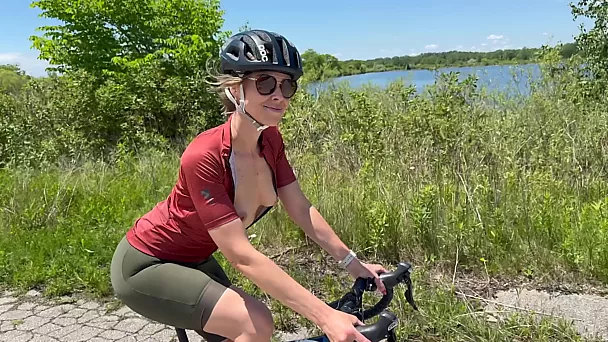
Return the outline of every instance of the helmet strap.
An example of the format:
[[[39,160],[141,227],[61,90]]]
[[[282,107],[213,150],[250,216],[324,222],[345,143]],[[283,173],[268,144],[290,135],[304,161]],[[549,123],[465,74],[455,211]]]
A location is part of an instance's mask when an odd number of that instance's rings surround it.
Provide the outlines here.
[[[227,87],[225,90],[225,92],[230,101],[236,106],[236,111],[248,117],[253,125],[256,127],[256,131],[261,131],[269,127],[261,123],[254,119],[252,115],[248,113],[245,109],[245,104],[243,86],[241,83],[240,88],[240,100],[238,105],[236,100]]]

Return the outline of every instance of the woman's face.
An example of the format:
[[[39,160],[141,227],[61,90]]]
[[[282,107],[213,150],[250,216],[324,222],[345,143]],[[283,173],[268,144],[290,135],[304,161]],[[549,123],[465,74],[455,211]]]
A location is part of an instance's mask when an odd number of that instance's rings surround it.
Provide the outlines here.
[[[291,99],[284,97],[283,92],[289,97],[291,97],[297,88],[297,84],[293,81],[289,75],[277,72],[263,71],[251,73],[243,79],[243,87],[245,98],[245,109],[250,114],[258,121],[265,125],[272,126],[276,126],[282,119]],[[237,101],[240,99],[239,88],[235,86],[233,93]],[[282,83],[283,93],[281,88]]]

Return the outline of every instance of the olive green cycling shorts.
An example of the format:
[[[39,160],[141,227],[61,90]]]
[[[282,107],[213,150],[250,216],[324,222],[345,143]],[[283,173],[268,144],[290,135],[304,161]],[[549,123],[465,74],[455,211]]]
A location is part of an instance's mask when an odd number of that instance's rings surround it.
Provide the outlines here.
[[[124,304],[135,312],[143,316],[159,323],[195,331],[209,342],[221,342],[227,338],[202,331],[202,327],[206,324],[216,303],[224,292],[232,284],[213,256],[202,262],[194,264],[173,262],[159,259],[139,251],[129,244],[124,236],[116,248],[113,256],[111,266],[111,281],[115,294]]]

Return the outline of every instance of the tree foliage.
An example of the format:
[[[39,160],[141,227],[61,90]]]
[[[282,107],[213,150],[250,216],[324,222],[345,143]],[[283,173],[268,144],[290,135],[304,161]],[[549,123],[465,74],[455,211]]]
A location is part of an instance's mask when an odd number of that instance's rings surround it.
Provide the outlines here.
[[[106,158],[110,153],[176,144],[180,146],[192,136],[205,129],[218,124],[222,120],[219,101],[208,90],[206,69],[208,62],[217,59],[223,39],[231,32],[220,32],[223,20],[218,0],[37,0],[31,5],[42,10],[42,16],[59,20],[60,24],[38,28],[44,35],[31,37],[34,47],[40,50],[40,58],[48,61],[53,72],[46,78],[28,80],[26,84],[20,83],[27,77],[10,65],[0,69],[0,164],[10,162],[41,165],[43,161],[83,158],[87,159]]]
[[[608,77],[608,2],[604,0],[582,0],[575,4],[570,4],[574,19],[582,17],[586,17],[594,21],[593,27],[588,31],[582,23],[580,27],[581,33],[575,39],[578,44],[585,59],[585,63],[594,78],[599,81],[605,82]]]
[[[70,70],[83,70],[99,77],[105,73],[124,72],[129,68],[136,67],[156,61],[162,61],[160,65],[171,75],[187,75],[204,66],[206,60],[216,55],[223,37],[220,31],[223,21],[218,0],[106,0],[86,1],[64,0],[37,0],[30,5],[42,10],[41,16],[60,20],[62,24],[38,28],[44,35],[30,37],[34,47],[40,50],[40,58],[47,60],[52,66],[48,69],[63,72]]]
[[[15,94],[19,93],[24,86],[31,78],[31,77],[25,74],[25,72],[15,65],[8,64],[6,65],[0,65],[0,93],[11,94]]]
[[[305,76],[307,79],[314,80],[319,80],[337,77],[343,75],[342,66],[335,56],[328,54],[320,54],[312,49],[309,49],[302,53],[302,58]]]

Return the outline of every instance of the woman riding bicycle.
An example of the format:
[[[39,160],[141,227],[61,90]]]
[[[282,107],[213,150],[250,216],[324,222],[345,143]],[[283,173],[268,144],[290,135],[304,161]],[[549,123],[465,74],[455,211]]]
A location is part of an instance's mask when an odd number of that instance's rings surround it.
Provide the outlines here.
[[[387,272],[381,265],[361,263],[339,238],[302,192],[285,154],[283,140],[277,128],[297,87],[297,80],[302,74],[301,58],[297,49],[283,36],[262,30],[253,30],[236,34],[228,39],[221,51],[221,74],[217,78],[217,90],[229,116],[224,124],[201,133],[186,148],[181,158],[177,182],[166,199],[136,221],[116,248],[111,264],[111,281],[116,294],[124,304],[143,316],[164,324],[196,331],[210,342],[229,340],[240,342],[253,341],[270,341],[274,329],[271,313],[263,303],[232,284],[212,255],[218,249],[233,267],[271,296],[318,325],[330,339],[337,342],[369,341],[353,327],[362,324],[356,317],[331,308],[295,281],[270,259],[255,249],[249,241],[245,230],[269,211],[280,199],[291,219],[354,277],[374,277],[380,292],[384,293],[384,287],[377,274]]]

